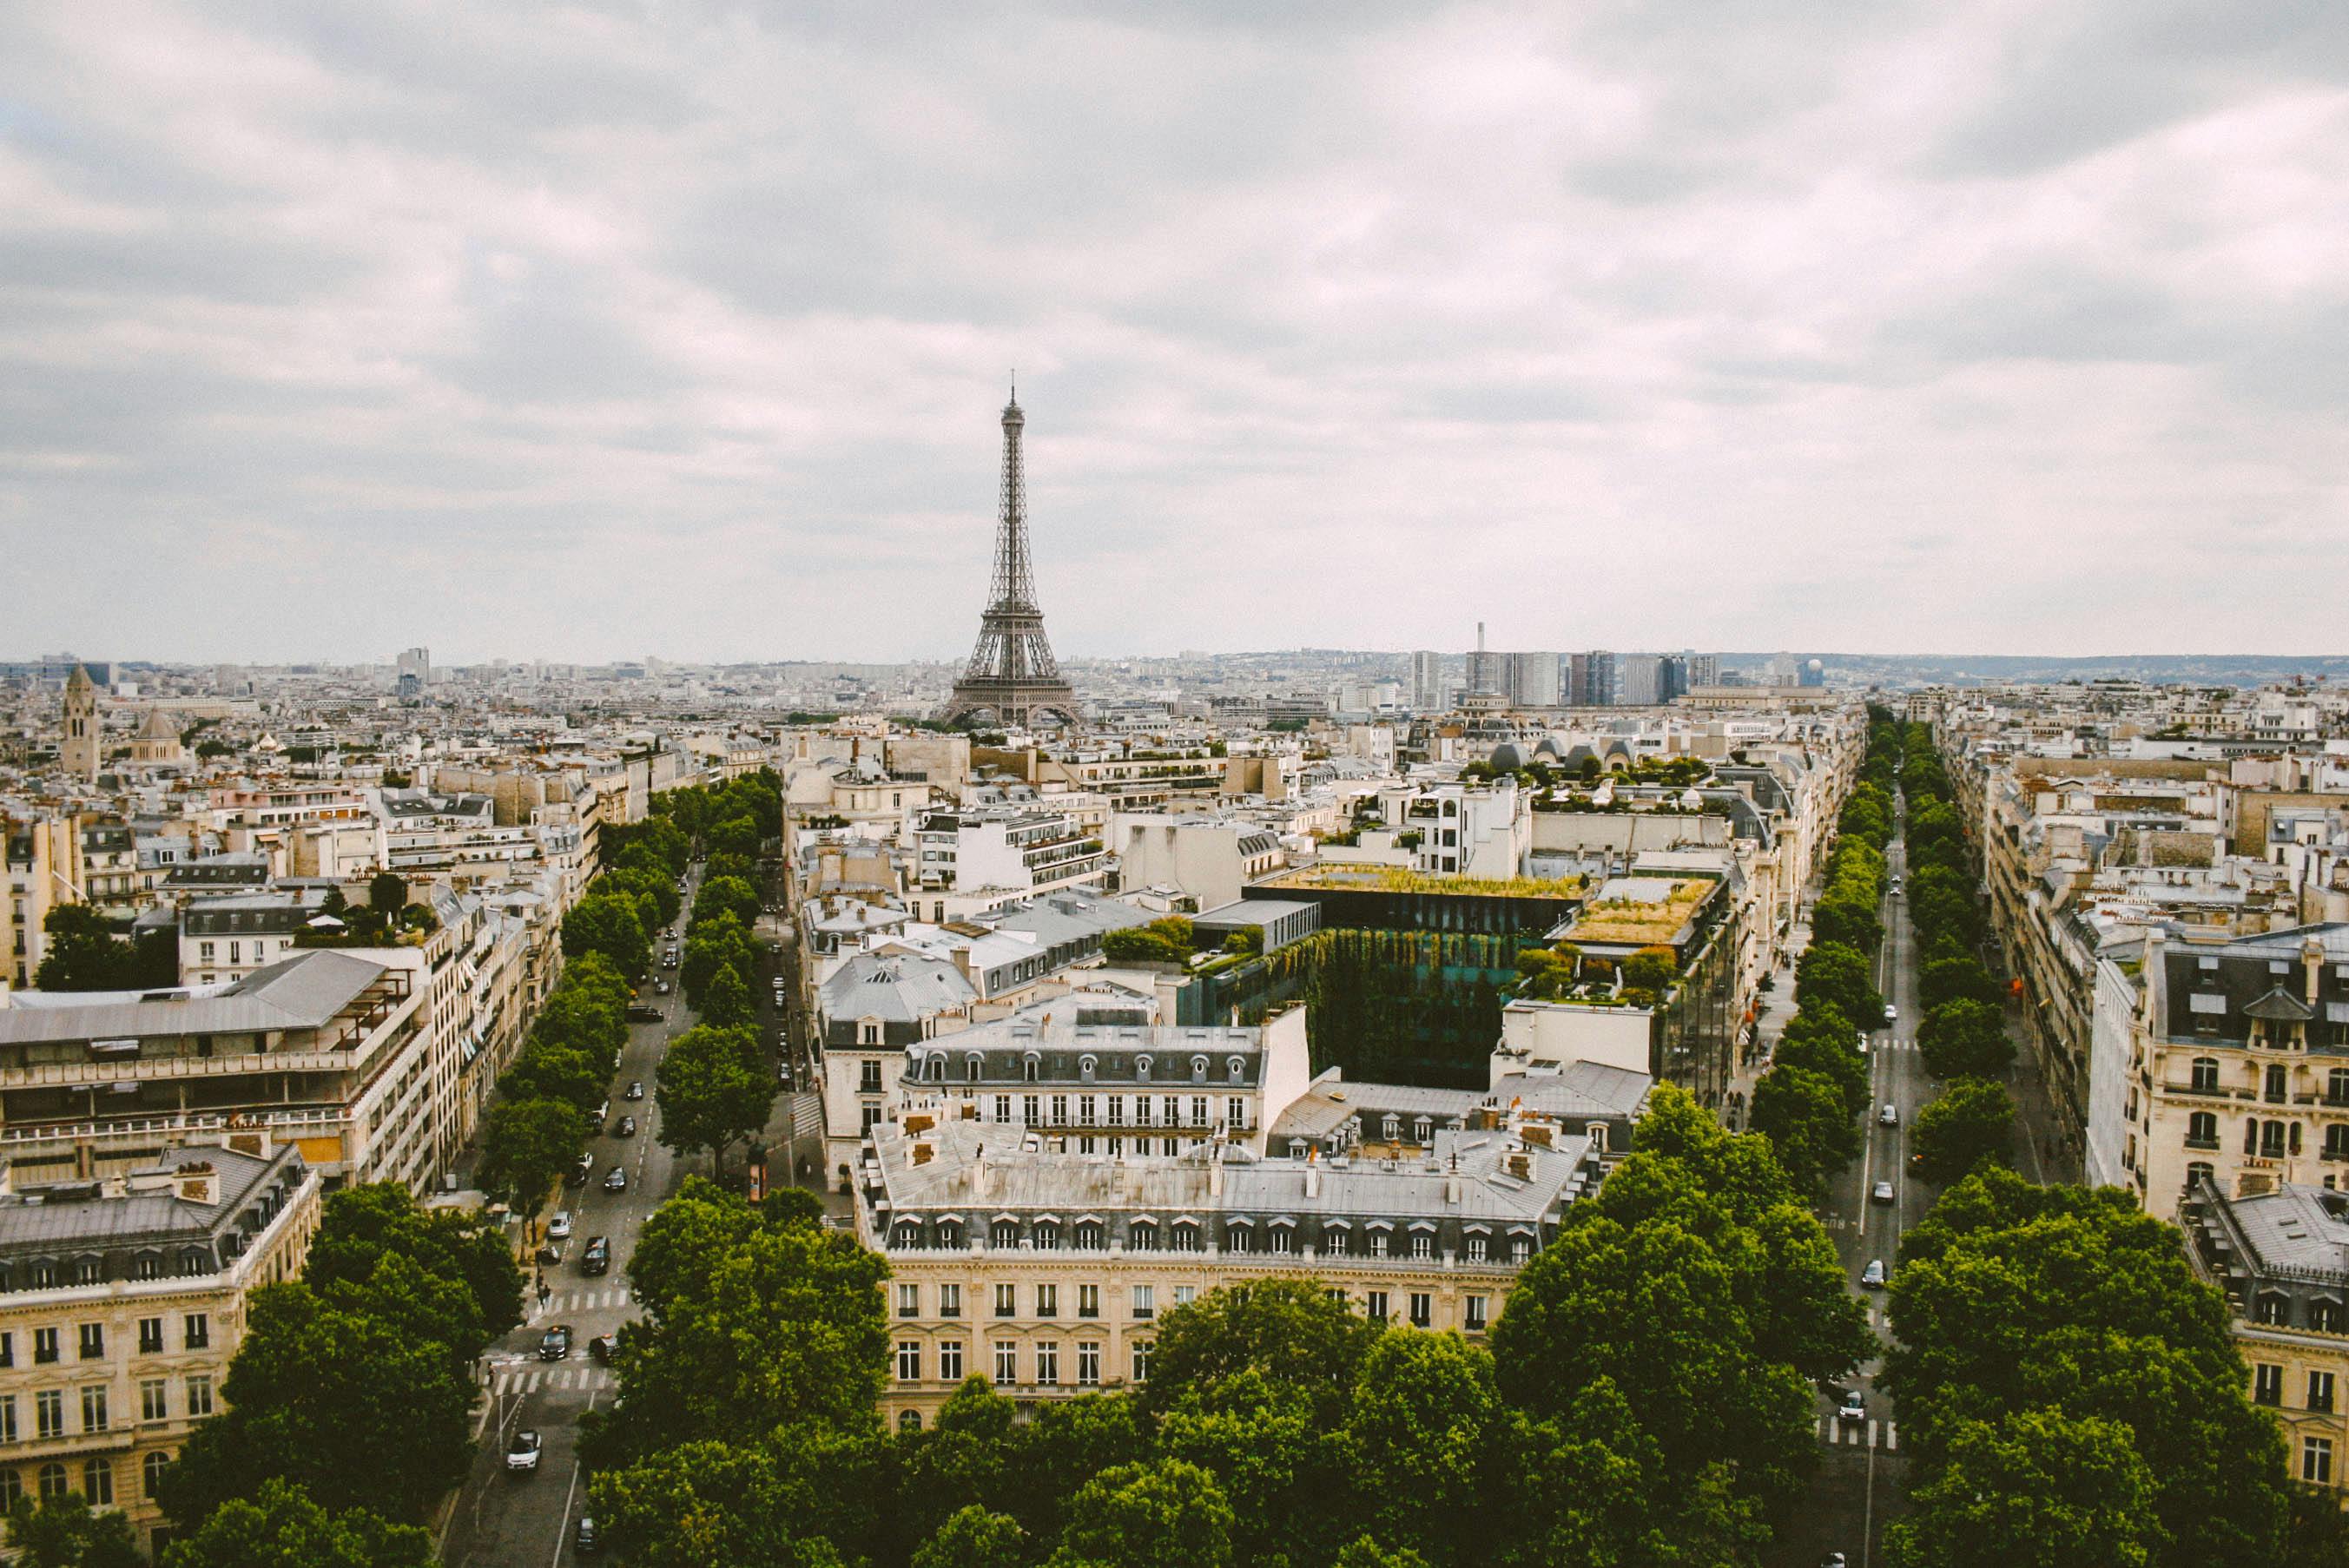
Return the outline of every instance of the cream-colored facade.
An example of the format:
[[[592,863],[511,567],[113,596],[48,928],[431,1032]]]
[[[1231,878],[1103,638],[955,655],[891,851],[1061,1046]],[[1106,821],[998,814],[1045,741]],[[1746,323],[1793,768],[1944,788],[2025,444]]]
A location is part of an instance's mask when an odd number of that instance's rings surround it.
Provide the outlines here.
[[[188,1147],[102,1194],[48,1192],[38,1205],[14,1192],[0,1199],[0,1510],[18,1498],[79,1491],[96,1506],[120,1508],[150,1548],[161,1518],[155,1479],[200,1422],[222,1408],[219,1392],[245,1330],[245,1300],[252,1289],[297,1277],[319,1220],[321,1182],[290,1148],[266,1153],[256,1139],[245,1152]]]

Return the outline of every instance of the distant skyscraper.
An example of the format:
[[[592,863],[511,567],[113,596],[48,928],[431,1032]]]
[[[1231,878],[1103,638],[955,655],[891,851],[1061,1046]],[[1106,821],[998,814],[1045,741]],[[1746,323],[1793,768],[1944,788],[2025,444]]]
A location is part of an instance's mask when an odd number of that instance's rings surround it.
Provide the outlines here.
[[[1635,707],[1653,706],[1662,701],[1662,659],[1648,653],[1621,655],[1615,661],[1618,683],[1616,699],[1619,705]]]
[[[1571,655],[1570,669],[1572,689],[1568,700],[1577,706],[1609,706],[1617,701],[1617,664],[1615,655],[1607,650],[1594,650]]]
[[[1687,692],[1690,685],[1689,662],[1684,655],[1664,655],[1659,661],[1659,701],[1670,702]]]
[[[421,696],[429,683],[430,660],[428,647],[417,646],[403,651],[398,657],[396,668],[396,687],[398,695],[404,697]]]
[[[62,705],[62,735],[59,758],[62,770],[78,779],[96,780],[101,758],[100,728],[96,686],[85,666],[77,661],[67,675]]]
[[[955,686],[942,717],[951,718],[990,710],[1003,723],[1026,725],[1047,714],[1071,720],[1078,711],[1072,689],[1059,670],[1044,631],[1030,558],[1025,480],[1021,447],[1025,418],[1014,395],[1002,413],[1003,448],[999,520],[990,595],[971,659]]]
[[[1720,682],[1721,673],[1718,654],[1692,654],[1687,655],[1689,684],[1692,687],[1718,686]]]
[[[1477,624],[1477,645],[1467,656],[1467,672],[1466,689],[1469,693],[1483,695],[1502,695],[1505,689],[1505,662],[1501,654],[1486,650],[1484,622]]]
[[[1513,707],[1545,707],[1559,706],[1559,656],[1556,652],[1527,651],[1506,654],[1504,670],[1504,689]]]
[[[1424,714],[1441,711],[1445,706],[1441,675],[1442,660],[1440,653],[1422,649],[1412,654],[1412,707],[1416,712]]]

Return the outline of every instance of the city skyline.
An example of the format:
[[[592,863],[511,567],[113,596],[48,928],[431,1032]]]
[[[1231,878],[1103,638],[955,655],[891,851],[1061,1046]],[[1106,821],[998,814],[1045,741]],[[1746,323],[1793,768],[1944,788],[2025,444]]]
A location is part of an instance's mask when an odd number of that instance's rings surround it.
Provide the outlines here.
[[[2107,5],[2044,18],[1915,7],[1829,20],[1393,8],[1276,19],[1201,6],[1127,23],[1110,12],[736,22],[706,12],[313,15],[156,5],[127,26],[86,7],[23,7],[0,26],[0,173],[9,284],[0,297],[0,538],[38,593],[11,617],[26,648],[151,644],[192,659],[284,660],[410,645],[593,662],[662,647],[681,659],[956,659],[986,596],[996,408],[1014,365],[1030,411],[1036,572],[1068,657],[1296,643],[1453,647],[1480,617],[1501,645],[2317,650],[2329,587],[2349,571],[2338,374],[2320,352],[2341,315],[2342,23],[2316,13],[2209,25],[2179,8]],[[2266,561],[2252,624],[2175,613]],[[1313,592],[1266,592],[1309,565]]]

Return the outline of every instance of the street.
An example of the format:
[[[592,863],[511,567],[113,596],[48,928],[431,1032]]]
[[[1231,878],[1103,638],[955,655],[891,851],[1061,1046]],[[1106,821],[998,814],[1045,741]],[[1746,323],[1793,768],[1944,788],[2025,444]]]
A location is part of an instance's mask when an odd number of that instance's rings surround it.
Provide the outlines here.
[[[682,997],[676,971],[660,968],[657,941],[652,975],[671,984],[671,995],[658,995],[648,979],[638,1003],[659,1010],[661,1021],[632,1024],[602,1131],[587,1144],[595,1168],[585,1184],[566,1183],[552,1209],[568,1210],[574,1228],[560,1264],[541,1270],[549,1295],[542,1305],[535,1277],[525,1281],[525,1323],[490,1349],[485,1358],[485,1398],[477,1418],[480,1448],[448,1525],[440,1551],[445,1568],[499,1568],[543,1563],[554,1568],[573,1558],[573,1523],[585,1509],[585,1480],[576,1457],[577,1425],[585,1412],[610,1404],[615,1375],[590,1357],[586,1344],[635,1317],[626,1271],[647,1219],[693,1171],[709,1172],[707,1154],[684,1161],[656,1141],[659,1117],[653,1099],[657,1068],[667,1044],[696,1021]],[[819,1097],[802,1092],[778,1095],[769,1130],[770,1147],[793,1142],[793,1131],[812,1125],[799,1145],[821,1151]],[[544,1444],[536,1473],[509,1477],[503,1466],[507,1444],[518,1429],[536,1429]],[[771,1053],[781,1036],[783,1014],[772,1006],[771,979],[765,974],[751,979],[760,1004],[761,1037]],[[538,1359],[541,1335],[553,1325],[569,1325],[574,1337],[569,1357],[552,1364]],[[579,1268],[588,1241],[597,1235],[610,1239],[610,1273],[591,1278]],[[792,1030],[795,1083],[805,1087],[804,1037]],[[602,1182],[616,1162],[628,1171],[626,1191],[606,1192]],[[609,1134],[623,1114],[637,1119],[635,1137],[624,1140]],[[631,1102],[622,1097],[632,1078],[645,1084],[645,1099]],[[686,911],[700,883],[699,862],[688,873]],[[790,1180],[780,1149],[773,1173],[779,1181]],[[737,1147],[729,1168],[740,1171],[744,1153]]]

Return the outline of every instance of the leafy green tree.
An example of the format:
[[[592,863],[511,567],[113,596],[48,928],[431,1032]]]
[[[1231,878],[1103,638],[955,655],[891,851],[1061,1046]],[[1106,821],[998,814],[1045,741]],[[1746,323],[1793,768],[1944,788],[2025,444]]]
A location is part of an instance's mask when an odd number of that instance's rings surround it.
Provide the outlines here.
[[[1071,1499],[1061,1544],[1050,1562],[1061,1568],[1082,1564],[1184,1564],[1185,1568],[1226,1568],[1234,1562],[1231,1537],[1235,1515],[1209,1473],[1180,1460],[1116,1466],[1094,1477]]]
[[[747,930],[753,926],[761,912],[761,901],[755,889],[749,881],[733,877],[713,876],[704,881],[695,902],[694,922],[696,925],[728,914]]]
[[[760,824],[746,813],[717,822],[705,830],[705,842],[711,854],[731,854],[755,860],[760,851],[762,838]]]
[[[660,1112],[659,1142],[683,1155],[707,1149],[721,1169],[725,1150],[735,1141],[756,1134],[765,1127],[776,1088],[760,1063],[756,1040],[748,1031],[701,1025],[690,1029],[673,1042],[657,1067],[655,1098]]]
[[[649,930],[667,925],[675,920],[682,908],[682,898],[672,877],[663,868],[638,863],[624,869],[608,870],[595,884],[599,890],[624,894],[635,901],[642,913],[648,900],[651,912],[639,917]],[[639,856],[639,861],[651,858],[647,851]]]
[[[1847,946],[1865,953],[1873,953],[1882,944],[1883,928],[1873,899],[1837,892],[1822,897],[1813,908],[1812,931],[1823,942]]]
[[[93,907],[80,903],[54,905],[43,919],[44,954],[35,975],[35,985],[44,991],[83,991],[125,989],[131,987],[132,949],[116,937],[109,923]]]
[[[1920,971],[1920,1001],[1928,1012],[1954,1000],[1968,999],[1995,1006],[1999,1000],[1999,987],[1981,961],[1968,954],[1927,962]]]
[[[2148,1568],[2159,1560],[2162,1529],[2151,1508],[2155,1481],[2125,1425],[2095,1418],[2075,1420],[2054,1409],[2037,1408],[2006,1414],[1996,1421],[1964,1421],[1952,1432],[1946,1460],[1913,1494],[1914,1511],[1888,1527],[1885,1555],[1894,1568],[2071,1568],[2088,1563],[2117,1568]]]
[[[1466,1541],[1456,1523],[1483,1513],[1488,1481],[1489,1451],[1502,1416],[1490,1354],[1453,1334],[1439,1335],[1396,1327],[1373,1343],[1359,1372],[1346,1429],[1360,1467],[1356,1478],[1380,1540],[1415,1549],[1437,1565],[1456,1561]]]
[[[1640,948],[1621,965],[1621,983],[1624,986],[1660,994],[1670,986],[1678,975],[1678,960],[1674,950],[1668,946],[1657,945]]]
[[[572,1168],[585,1144],[585,1123],[574,1102],[547,1097],[497,1102],[484,1115],[481,1133],[482,1151],[476,1179],[482,1189],[528,1220],[534,1221],[557,1181]]]
[[[1980,1078],[1961,1078],[1951,1081],[1942,1094],[1918,1112],[1911,1136],[1911,1147],[1919,1161],[1920,1174],[1938,1185],[1958,1181],[1984,1161],[2005,1164],[2011,1158],[2015,1113],[2013,1102],[2003,1084]]]
[[[738,1029],[755,1026],[759,1016],[750,989],[740,974],[730,965],[720,967],[711,979],[705,992],[699,1010],[702,1023],[714,1027]]]
[[[1796,964],[1797,999],[1806,1007],[1817,1004],[1830,1005],[1857,1028],[1872,1026],[1881,1018],[1884,1001],[1873,984],[1869,961],[1862,952],[1849,944],[1830,941],[1818,941],[1807,947]]]
[[[6,1543],[19,1554],[12,1560],[23,1568],[140,1568],[144,1561],[137,1548],[137,1536],[125,1514],[116,1511],[94,1511],[79,1491],[36,1501],[31,1496],[20,1496],[6,1512]]]
[[[387,870],[372,875],[368,884],[368,907],[388,923],[397,921],[408,904],[409,890],[406,879]]]
[[[1310,1399],[1317,1418],[1333,1426],[1350,1398],[1356,1373],[1379,1329],[1330,1295],[1319,1279],[1268,1278],[1240,1289],[1219,1287],[1171,1312],[1162,1320],[1143,1398],[1147,1410],[1163,1410],[1192,1385],[1212,1386],[1246,1370],[1254,1369],[1273,1385],[1298,1387]]]
[[[1101,949],[1103,958],[1112,964],[1162,963],[1181,963],[1187,954],[1161,934],[1145,927],[1133,927],[1111,931],[1103,934]]]
[[[635,897],[617,890],[605,890],[599,884],[586,892],[563,919],[562,945],[567,958],[592,953],[601,956],[623,975],[641,975],[650,957],[650,940]]]
[[[1332,1568],[1429,1568],[1428,1559],[1407,1546],[1390,1551],[1381,1546],[1374,1537],[1365,1533],[1355,1538],[1343,1548],[1333,1561]]]
[[[748,1202],[696,1176],[647,1220],[628,1269],[650,1315],[623,1336],[613,1359],[621,1384],[616,1416],[589,1438],[594,1462],[612,1467],[688,1440],[751,1443],[786,1425],[812,1425],[851,1435],[874,1431],[890,1338],[880,1288],[888,1265],[845,1233],[798,1223],[769,1225]]]
[[[757,949],[745,926],[728,912],[690,927],[685,941],[679,974],[681,985],[688,1004],[698,1008],[704,1000],[709,985],[721,968],[733,967],[739,975],[756,973]]]
[[[1026,1568],[1032,1560],[1031,1540],[1015,1518],[972,1504],[957,1511],[914,1553],[911,1568]]]
[[[191,1534],[169,1546],[160,1560],[160,1568],[432,1568],[431,1537],[421,1528],[393,1524],[361,1508],[329,1515],[299,1486],[274,1477],[263,1482],[254,1497],[228,1500]]]
[[[1859,1152],[1862,1136],[1843,1089],[1832,1078],[1783,1061],[1759,1079],[1752,1096],[1750,1127],[1769,1139],[1775,1152],[1797,1184],[1813,1194],[1824,1193],[1828,1178],[1847,1167]]]
[[[2016,1049],[2007,1032],[2002,1011],[1997,1006],[1961,998],[1928,1012],[1918,1031],[1920,1054],[1929,1072],[1940,1078],[2002,1077],[2013,1066]]]
[[[1015,1486],[999,1506],[1018,1519],[1033,1540],[1055,1540],[1063,1525],[1065,1503],[1096,1473],[1116,1465],[1138,1462],[1149,1457],[1151,1445],[1138,1420],[1139,1406],[1130,1395],[1092,1395],[1045,1403],[1026,1423],[1010,1429],[1008,1472]]]
[[[781,1568],[841,1568],[863,1555],[840,1544],[842,1538],[861,1542],[874,1529],[869,1508],[860,1507],[856,1474],[873,1457],[819,1428],[786,1427],[761,1442],[689,1441],[654,1451],[624,1467],[597,1471],[589,1483],[590,1505],[616,1547],[637,1568],[698,1568],[713,1563],[774,1564]]]
[[[263,1286],[249,1300],[247,1334],[222,1385],[226,1411],[199,1425],[163,1479],[163,1507],[181,1528],[192,1530],[232,1499],[254,1496],[273,1476],[298,1482],[330,1511],[364,1508],[397,1522],[417,1522],[466,1474],[473,1450],[468,1418],[476,1387],[452,1367],[447,1345],[436,1339],[419,1339],[366,1313],[330,1308],[306,1282]]]
[[[1158,1450],[1163,1457],[1195,1464],[1212,1475],[1234,1510],[1234,1552],[1240,1562],[1309,1561],[1353,1511],[1356,1488],[1350,1445],[1343,1430],[1317,1423],[1312,1396],[1296,1384],[1277,1383],[1251,1367],[1218,1379],[1190,1384],[1157,1423]]]
[[[1866,1057],[1855,1047],[1853,1034],[1832,1009],[1821,1009],[1827,1021],[1816,1027],[1807,1026],[1806,1016],[1798,1015],[1782,1036],[1774,1058],[1776,1069],[1803,1069],[1826,1078],[1837,1085],[1844,1102],[1847,1119],[1858,1116],[1868,1107],[1873,1094]]]
[[[584,1138],[584,1119],[602,1102],[610,1075],[609,1069],[579,1049],[533,1042],[527,1045],[498,1083],[499,1093],[509,1103],[547,1099],[567,1105],[579,1119]]]
[[[305,1264],[304,1281],[320,1292],[340,1284],[358,1285],[373,1279],[385,1256],[407,1257],[434,1277],[463,1287],[471,1312],[459,1334],[454,1326],[440,1336],[465,1357],[476,1356],[489,1339],[503,1335],[521,1322],[521,1274],[499,1230],[481,1216],[423,1209],[401,1183],[378,1182],[349,1188],[327,1197]]]

